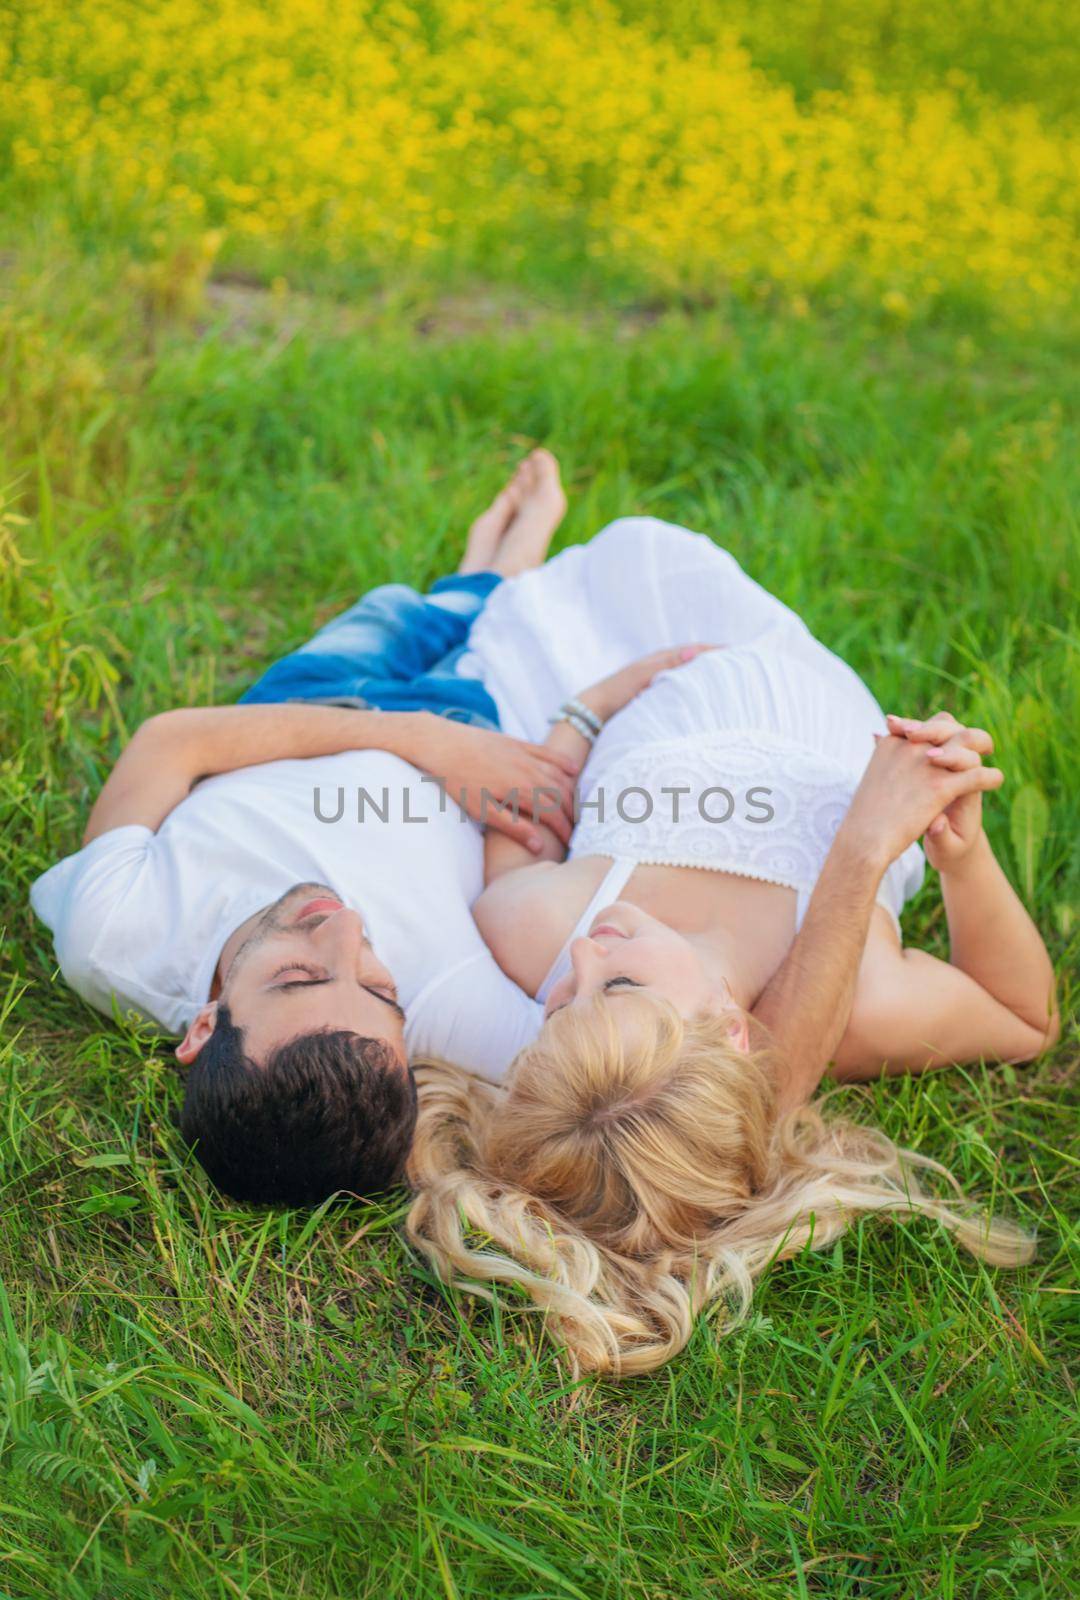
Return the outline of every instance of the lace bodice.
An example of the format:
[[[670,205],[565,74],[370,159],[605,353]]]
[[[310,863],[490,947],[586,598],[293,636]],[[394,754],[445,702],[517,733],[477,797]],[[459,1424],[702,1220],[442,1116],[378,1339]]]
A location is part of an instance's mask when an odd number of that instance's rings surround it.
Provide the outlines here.
[[[787,886],[798,891],[797,922],[801,922],[810,895],[863,771],[840,739],[838,755],[822,754],[788,733],[751,726],[704,729],[657,739],[658,710],[667,726],[680,722],[679,710],[699,720],[701,682],[695,683],[693,667],[667,675],[605,728],[582,777],[579,819],[570,847],[570,857],[603,856],[616,860],[711,869]],[[895,919],[922,879],[922,852],[915,845],[886,872],[877,898]],[[710,679],[712,690],[740,664],[729,661],[696,675]]]

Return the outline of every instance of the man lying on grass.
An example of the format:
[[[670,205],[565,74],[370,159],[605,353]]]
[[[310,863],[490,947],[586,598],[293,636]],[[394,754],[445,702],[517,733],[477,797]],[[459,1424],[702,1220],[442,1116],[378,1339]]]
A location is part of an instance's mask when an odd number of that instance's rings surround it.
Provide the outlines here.
[[[480,682],[455,675],[453,667],[473,620],[498,582],[542,561],[566,506],[555,459],[537,450],[472,526],[458,574],[439,581],[426,598],[399,584],[373,591],[298,651],[273,665],[237,706],[168,711],[143,723],[125,749],[92,809],[81,848],[34,883],[31,904],[52,930],[62,975],[83,998],[108,1013],[116,1004],[184,1036],[176,1053],[189,1069],[181,1126],[213,1179],[236,1199],[315,1204],[338,1190],[374,1193],[399,1178],[416,1118],[416,1090],[407,1055],[438,1053],[497,1076],[540,1026],[539,1009],[498,968],[479,937],[468,907],[482,886],[482,836],[455,803],[527,846],[540,846],[540,830],[530,816],[488,802],[542,790],[544,823],[565,840],[575,762],[498,733],[496,708]]]

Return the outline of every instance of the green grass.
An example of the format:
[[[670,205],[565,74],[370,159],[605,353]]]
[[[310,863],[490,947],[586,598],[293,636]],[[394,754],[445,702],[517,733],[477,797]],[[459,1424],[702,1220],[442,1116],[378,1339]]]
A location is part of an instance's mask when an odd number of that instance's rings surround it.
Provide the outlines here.
[[[948,305],[905,327],[837,303],[798,318],[767,302],[691,312],[629,305],[545,306],[478,289],[449,303],[422,283],[366,301],[285,300],[232,288],[195,320],[168,320],[116,257],[22,234],[3,264],[0,478],[13,516],[0,554],[4,813],[0,857],[4,909],[0,1254],[0,1595],[70,1600],[387,1600],[392,1597],[649,1600],[703,1596],[856,1600],[1058,1600],[1077,1591],[1075,1432],[1076,975],[1080,936],[1080,648],[1074,352],[1060,327],[1013,331],[974,306]],[[649,511],[708,531],[787,601],[900,712],[949,708],[992,729],[1008,787],[987,806],[992,840],[1045,930],[1062,979],[1066,1032],[1055,1054],[1029,1068],[976,1068],[840,1094],[840,1106],[950,1164],[973,1191],[1039,1230],[1039,1259],[1021,1274],[986,1271],[929,1225],[864,1223],[825,1256],[807,1255],[767,1276],[748,1324],[726,1335],[716,1314],[701,1323],[687,1352],[658,1375],[626,1384],[571,1382],[532,1314],[510,1294],[494,1307],[447,1296],[402,1241],[398,1206],[281,1214],[232,1208],[213,1194],[172,1131],[179,1084],[168,1046],[94,1014],[65,989],[26,898],[32,877],[76,844],[87,807],[126,734],[155,709],[235,696],[260,667],[365,587],[393,577],[424,584],[452,561],[468,520],[529,440],[558,450],[571,493],[567,543],[625,512]],[[931,882],[906,917],[909,938],[943,950],[941,901]],[[1015,794],[1032,785],[1049,801],[1049,829],[1026,832]]]

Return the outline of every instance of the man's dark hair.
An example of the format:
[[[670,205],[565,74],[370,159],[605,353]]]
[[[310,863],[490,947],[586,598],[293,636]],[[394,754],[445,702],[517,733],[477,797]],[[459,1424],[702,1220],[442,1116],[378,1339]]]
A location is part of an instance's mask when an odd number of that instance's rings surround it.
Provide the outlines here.
[[[385,1041],[344,1031],[322,1031],[302,1035],[276,1048],[261,1067],[243,1052],[243,1029],[234,1024],[227,1005],[220,1005],[214,1031],[189,1069],[180,1129],[215,1184],[234,1199],[267,1204],[316,1205],[340,1189],[367,1196],[388,1189],[401,1178],[417,1121],[417,1096],[414,1076]]]

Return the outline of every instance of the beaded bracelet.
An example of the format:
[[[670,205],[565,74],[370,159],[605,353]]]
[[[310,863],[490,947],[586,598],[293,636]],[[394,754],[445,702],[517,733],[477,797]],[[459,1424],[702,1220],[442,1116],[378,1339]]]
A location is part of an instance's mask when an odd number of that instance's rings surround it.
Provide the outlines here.
[[[591,728],[594,734],[598,736],[601,731],[603,724],[602,719],[579,699],[571,698],[564,702],[560,708],[560,712],[570,712],[577,716]]]
[[[586,741],[590,747],[595,743],[597,735],[589,725],[575,712],[571,710],[567,706],[563,706],[555,716],[549,718],[549,723],[553,725],[564,721],[574,728]]]

